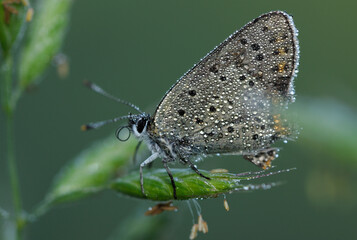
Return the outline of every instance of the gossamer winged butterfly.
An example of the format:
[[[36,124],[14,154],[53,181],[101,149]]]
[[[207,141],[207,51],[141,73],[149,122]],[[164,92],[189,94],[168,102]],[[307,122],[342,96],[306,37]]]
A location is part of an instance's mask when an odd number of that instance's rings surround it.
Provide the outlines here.
[[[152,115],[143,112],[134,105],[112,96],[93,83],[86,83],[90,88],[95,91],[136,109],[141,114],[119,117],[111,120],[85,125],[83,130],[97,128],[107,123],[125,119],[129,119],[128,129],[141,141],[145,142],[151,152],[150,156],[140,164],[140,177],[141,189],[145,196],[142,168],[160,157],[171,180],[174,198],[176,198],[176,188],[174,179],[168,166],[169,162],[177,161],[186,164],[202,177],[209,179],[200,173],[192,161],[211,154],[226,154],[241,155],[254,164],[264,169],[269,168],[272,160],[276,157],[277,149],[270,146],[279,139],[286,139],[292,134],[292,130],[288,123],[281,115],[287,104],[294,101],[294,91],[293,80],[297,72],[299,56],[299,49],[296,29],[292,19],[289,15],[281,11],[273,11],[258,17],[230,36],[181,77],[165,95]]]

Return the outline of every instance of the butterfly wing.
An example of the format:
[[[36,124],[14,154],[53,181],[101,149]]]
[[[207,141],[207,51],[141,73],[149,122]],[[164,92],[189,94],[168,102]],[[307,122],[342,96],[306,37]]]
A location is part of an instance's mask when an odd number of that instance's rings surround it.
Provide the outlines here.
[[[211,52],[182,77],[178,81],[166,94],[157,108],[153,118],[154,131],[157,136],[165,139],[170,143],[177,144],[182,147],[182,153],[187,155],[207,153],[241,153],[252,152],[269,147],[272,142],[289,134],[289,130],[279,113],[294,97],[293,80],[297,70],[298,60],[298,49],[297,32],[291,17],[284,12],[276,11],[260,16],[233,34]]]

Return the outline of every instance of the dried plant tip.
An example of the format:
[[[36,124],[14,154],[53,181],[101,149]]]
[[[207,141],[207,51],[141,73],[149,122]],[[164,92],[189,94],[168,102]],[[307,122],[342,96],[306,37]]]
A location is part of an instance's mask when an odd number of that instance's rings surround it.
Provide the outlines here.
[[[15,4],[19,4],[20,2],[20,0],[6,0],[1,3],[3,7],[4,11],[4,19],[6,24],[9,24],[10,22],[10,18],[13,13],[15,15],[18,14],[18,10],[13,6],[11,5]]]
[[[89,88],[92,88],[93,84],[93,83],[87,80],[83,80],[83,85]]]
[[[82,125],[81,128],[82,131],[86,131],[93,128],[89,127],[91,126],[84,124],[86,125]]]
[[[26,13],[26,21],[29,22],[32,20],[34,12],[34,9],[33,8],[29,8]]]
[[[195,224],[192,226],[191,233],[189,239],[192,240],[196,238],[197,237],[198,225],[199,224]]]
[[[62,53],[58,53],[54,58],[54,64],[55,64],[57,68],[57,72],[60,78],[62,78],[62,79],[67,77],[69,73],[69,63],[68,59],[66,55]]]
[[[228,173],[228,170],[226,169],[213,169],[209,172],[212,173]]]
[[[198,220],[198,231],[200,231],[204,233],[207,233],[208,231],[208,226],[206,222],[206,221],[203,220],[202,215],[199,215]]]
[[[160,214],[164,211],[174,211],[178,209],[176,206],[172,206],[172,201],[171,201],[164,203],[160,203],[151,208],[147,211],[145,213],[146,216],[151,216]]]
[[[204,221],[201,214],[200,216],[199,214],[198,221],[198,230],[201,231],[203,230],[203,221]]]
[[[224,209],[225,207],[226,211],[229,211],[229,207],[228,202],[225,197],[224,202]]]
[[[203,229],[202,231],[205,235],[208,231],[208,226],[206,221],[203,221]]]

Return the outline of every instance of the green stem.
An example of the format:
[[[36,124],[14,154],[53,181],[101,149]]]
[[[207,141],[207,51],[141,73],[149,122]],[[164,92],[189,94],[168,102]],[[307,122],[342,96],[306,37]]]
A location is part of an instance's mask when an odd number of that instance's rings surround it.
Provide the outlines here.
[[[4,52],[4,61],[2,66],[1,73],[2,77],[0,81],[1,85],[0,89],[1,91],[1,96],[2,106],[4,111],[6,115],[12,114],[11,100],[12,80],[12,70],[13,60],[11,54],[8,53],[10,52]]]
[[[13,105],[11,100],[12,94],[12,74],[13,60],[10,54],[6,54],[6,56],[2,70],[3,77],[1,81],[1,87],[2,103],[3,107],[6,117],[6,133],[7,161],[13,200],[16,222],[16,239],[22,239],[22,230],[24,226],[24,222],[22,216],[22,206],[20,190],[18,177],[17,168],[15,160],[14,135],[13,118]]]
[[[12,192],[12,196],[13,200],[16,219],[17,237],[17,239],[21,239],[21,234],[23,226],[22,211],[22,204],[20,190],[18,177],[17,168],[15,160],[14,147],[13,121],[13,115],[11,114],[7,114],[6,124],[7,124],[6,128],[7,132],[7,160],[11,186]]]
[[[19,215],[21,212],[22,206],[20,198],[19,184],[17,170],[14,153],[14,148],[13,127],[13,119],[12,115],[8,115],[7,120],[7,152],[8,170],[9,170],[12,193],[15,209],[16,214]]]

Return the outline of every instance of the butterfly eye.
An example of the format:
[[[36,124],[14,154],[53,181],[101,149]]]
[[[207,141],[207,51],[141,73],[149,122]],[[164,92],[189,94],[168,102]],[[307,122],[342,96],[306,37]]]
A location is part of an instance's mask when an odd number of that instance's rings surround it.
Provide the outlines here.
[[[147,120],[142,118],[142,119],[139,120],[136,124],[136,126],[138,133],[142,133],[143,130],[146,124]]]

